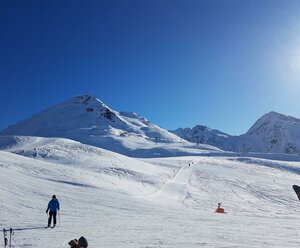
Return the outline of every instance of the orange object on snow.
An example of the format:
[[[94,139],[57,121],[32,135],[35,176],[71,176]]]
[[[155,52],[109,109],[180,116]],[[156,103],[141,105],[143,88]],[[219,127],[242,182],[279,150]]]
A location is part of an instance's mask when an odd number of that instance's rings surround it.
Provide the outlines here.
[[[214,211],[217,213],[225,213],[224,209],[222,208],[218,208]]]
[[[215,209],[215,213],[225,213],[224,208],[221,208],[221,203],[218,203],[218,206],[216,210]]]

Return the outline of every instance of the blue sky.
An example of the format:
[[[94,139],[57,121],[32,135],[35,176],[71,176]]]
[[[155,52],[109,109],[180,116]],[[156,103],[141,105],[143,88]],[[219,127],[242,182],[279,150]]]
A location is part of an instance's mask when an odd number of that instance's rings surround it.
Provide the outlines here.
[[[235,135],[245,133],[260,116],[270,111],[275,111],[300,118],[299,94],[300,90],[300,1],[296,0],[162,0],[109,0],[105,1],[25,0],[0,0],[0,96],[1,116],[0,129],[39,112],[52,105],[62,102],[75,95],[90,94],[99,98],[113,109],[121,111],[133,111],[144,116],[153,122],[165,128],[190,127],[201,124]]]

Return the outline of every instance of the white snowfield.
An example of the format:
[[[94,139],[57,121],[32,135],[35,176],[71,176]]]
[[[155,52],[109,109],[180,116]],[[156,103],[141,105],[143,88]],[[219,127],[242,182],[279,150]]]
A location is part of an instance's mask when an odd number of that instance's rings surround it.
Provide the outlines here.
[[[274,160],[263,158],[245,157],[234,153],[204,154],[200,156],[184,156],[180,157],[139,159],[131,158],[109,151],[66,139],[30,137],[6,137],[1,138],[0,165],[0,208],[0,228],[13,228],[12,247],[40,247],[51,248],[68,247],[68,240],[85,236],[91,248],[145,248],[248,247],[266,247],[291,248],[300,246],[300,204],[292,188],[292,184],[300,184],[300,162]],[[46,208],[52,194],[56,194],[61,204],[60,219],[56,228],[45,229],[47,222]],[[219,214],[213,213],[220,201],[228,214]]]

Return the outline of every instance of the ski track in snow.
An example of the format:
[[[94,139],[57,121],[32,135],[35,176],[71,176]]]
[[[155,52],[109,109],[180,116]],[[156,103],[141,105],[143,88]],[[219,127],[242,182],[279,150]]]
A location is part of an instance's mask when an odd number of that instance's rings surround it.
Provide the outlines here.
[[[37,141],[33,146],[20,145],[19,150],[23,156],[0,150],[0,208],[0,228],[13,228],[12,247],[68,247],[68,240],[85,236],[89,242],[89,247],[130,248],[155,248],[234,247],[300,247],[299,222],[300,206],[291,186],[300,182],[297,170],[300,166],[299,162],[275,161],[257,158],[211,157],[212,156],[135,159],[100,149],[65,140],[56,139],[48,143],[42,140]],[[61,204],[60,221],[55,229],[45,229],[47,218],[45,210],[52,194],[56,194]],[[214,214],[218,202],[221,202],[227,214]],[[36,147],[44,156],[33,156]]]

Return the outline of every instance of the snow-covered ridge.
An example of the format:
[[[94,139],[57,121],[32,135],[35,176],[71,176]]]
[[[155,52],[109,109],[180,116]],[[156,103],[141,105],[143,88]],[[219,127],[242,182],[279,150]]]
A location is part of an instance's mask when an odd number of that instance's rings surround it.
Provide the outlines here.
[[[10,126],[1,132],[2,135],[20,135],[41,136],[52,137],[52,136],[73,138],[80,135],[80,130],[93,130],[90,135],[95,135],[99,134],[103,135],[109,133],[109,129],[114,129],[121,130],[125,134],[129,134],[135,136],[143,136],[150,140],[157,137],[162,142],[175,142],[180,140],[177,136],[155,125],[144,118],[134,113],[128,112],[118,112],[111,109],[97,98],[87,95],[74,97],[61,104],[53,106],[44,111],[18,123]]]
[[[0,133],[0,135],[11,135],[30,136],[67,138],[87,144],[103,148],[130,156],[155,157],[181,155],[194,155],[196,150],[219,150],[219,149],[204,145],[198,147],[182,139],[176,135],[154,124],[145,118],[133,112],[119,112],[111,109],[97,98],[87,95],[73,97],[62,104],[53,106],[40,113],[7,128]],[[187,149],[192,147],[192,150]]]
[[[210,144],[211,145],[218,147],[222,147],[224,142],[227,140],[230,135],[224,133],[218,130],[214,130],[202,125],[197,125],[191,129],[189,128],[179,128],[173,131],[172,132],[176,134],[182,138],[194,143]]]
[[[111,174],[120,172],[125,173],[133,170],[136,175],[137,174],[145,179],[150,172],[152,176],[157,172],[153,167],[142,161],[137,162],[134,158],[130,158],[120,154],[96,147],[83,144],[72,140],[59,138],[48,138],[24,136],[0,136],[0,147],[5,151],[24,156],[24,157],[33,158],[39,161],[45,161],[58,164],[71,165],[74,167],[79,167],[87,171],[91,171],[102,172],[107,174]],[[125,166],[128,163],[131,167]]]
[[[184,139],[194,142],[198,142],[212,145],[224,150],[240,152],[255,152],[272,153],[295,154],[300,154],[300,120],[296,118],[277,113],[273,111],[264,115],[256,121],[254,125],[251,127],[247,133],[239,136],[232,136],[217,130],[213,130],[207,127],[198,125],[191,129],[187,128],[184,129],[180,128],[173,131],[173,132]]]
[[[238,136],[232,136],[218,130],[210,129],[209,127],[198,125],[193,128],[180,128],[174,131],[168,131],[156,125],[145,118],[133,112],[119,112],[110,108],[97,98],[89,95],[73,97],[65,102],[51,107],[46,110],[16,124],[10,126],[1,132],[0,135],[13,135],[67,138],[113,151],[129,156],[146,157],[156,157],[186,155],[195,154],[195,149],[205,150],[220,149],[227,151],[242,152],[276,153],[289,154],[300,154],[300,120],[296,118],[273,112],[264,115],[259,119],[255,123],[246,134]],[[193,151],[189,150],[191,147]]]

